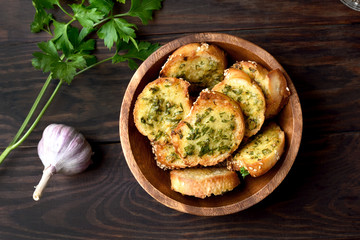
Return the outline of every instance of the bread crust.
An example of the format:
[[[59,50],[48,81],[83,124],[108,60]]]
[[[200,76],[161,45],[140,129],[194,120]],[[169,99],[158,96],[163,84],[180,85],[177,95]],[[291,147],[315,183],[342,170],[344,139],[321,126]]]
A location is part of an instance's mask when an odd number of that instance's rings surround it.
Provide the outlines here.
[[[191,90],[195,91],[207,88],[211,88],[223,79],[223,72],[227,65],[227,60],[224,51],[214,45],[205,43],[190,43],[179,48],[172,54],[171,54],[160,72],[160,77],[176,77],[185,79],[191,83]]]
[[[261,65],[254,61],[238,61],[232,65],[232,67],[243,71],[253,80],[255,80],[260,86],[263,89],[263,83],[265,80],[267,73],[268,75],[268,70]],[[265,91],[266,89],[266,88],[264,89]],[[263,93],[266,94],[266,93],[267,92]]]
[[[278,69],[277,69],[270,71],[267,76],[267,80],[269,83],[269,100],[267,106],[267,111],[265,112],[266,118],[271,118],[277,115],[286,104],[288,101],[288,99],[291,94],[289,89],[287,86],[287,82],[285,77],[282,72]]]
[[[253,61],[241,61],[236,63],[231,67],[239,69],[243,71],[253,80],[259,85],[263,92],[266,100],[266,105],[265,118],[268,119],[276,116],[287,102],[290,95],[289,87],[288,89],[287,85],[287,81],[282,72],[278,69],[273,70],[269,72],[269,71],[259,64]]]
[[[170,143],[163,144],[159,144],[155,142],[151,142],[152,148],[152,150],[155,156],[155,159],[158,167],[164,170],[180,169],[182,168],[191,167],[195,167],[185,163],[184,159],[179,156],[176,152],[174,146]]]
[[[249,172],[252,177],[258,177],[264,174],[270,170],[276,163],[280,158],[284,151],[285,143],[285,135],[281,128],[275,122],[271,122],[256,136],[249,142],[240,149],[232,159],[228,161],[228,169],[238,171],[243,167]]]
[[[220,195],[224,193],[232,190],[240,184],[240,179],[236,173],[225,168],[208,167],[208,168],[195,168],[190,169],[174,170],[170,172],[171,189],[185,195],[193,196],[199,198],[203,199],[212,195]]]
[[[199,164],[205,166],[213,166],[229,157],[239,146],[243,138],[245,130],[245,124],[241,109],[236,102],[224,94],[217,92],[210,91],[206,89],[202,91],[193,106],[188,116],[183,119],[173,131],[171,135],[171,140],[178,154],[184,159],[187,164],[192,166]]]
[[[176,126],[190,111],[192,103],[191,103],[188,92],[189,83],[181,79],[173,78],[159,78],[146,85],[142,92],[139,95],[135,103],[134,111],[133,112],[135,124],[140,133],[148,137],[150,141],[154,141],[160,144],[164,144],[170,141],[170,136],[171,132]]]
[[[213,91],[215,91],[223,93],[230,97],[234,100],[238,102],[241,108],[244,115],[245,121],[245,137],[250,137],[256,134],[261,128],[264,122],[265,118],[266,103],[264,95],[260,87],[253,81],[250,78],[245,72],[239,69],[230,68],[225,70],[225,77],[223,81],[215,86],[214,85]]]

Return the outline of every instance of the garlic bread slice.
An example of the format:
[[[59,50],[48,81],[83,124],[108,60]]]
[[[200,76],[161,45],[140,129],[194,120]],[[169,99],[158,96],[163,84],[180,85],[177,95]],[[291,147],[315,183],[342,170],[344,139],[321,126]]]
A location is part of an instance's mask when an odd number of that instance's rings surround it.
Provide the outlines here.
[[[258,177],[264,174],[270,170],[276,163],[280,158],[284,150],[285,142],[285,134],[277,124],[273,122],[271,122],[259,133],[249,142],[245,146],[241,147],[235,155],[228,163],[228,169],[235,170],[239,171],[243,167],[249,172],[252,177]]]
[[[177,169],[189,167],[193,167],[186,164],[183,158],[180,157],[175,150],[174,146],[170,143],[163,144],[159,144],[155,142],[151,142],[152,148],[152,150],[155,156],[155,159],[158,167],[165,170],[172,169]]]
[[[265,95],[267,95],[267,90],[265,82],[266,81],[266,77],[268,73],[268,70],[261,65],[253,61],[239,61],[232,65],[232,68],[235,68],[243,71],[253,80],[258,83],[258,84],[264,92]]]
[[[172,77],[181,78],[190,82],[192,90],[200,90],[206,88],[211,88],[223,79],[223,72],[227,65],[227,60],[224,51],[214,45],[205,43],[190,43],[179,48],[170,56],[160,72],[160,77]]]
[[[193,106],[189,115],[182,120],[173,131],[171,135],[172,142],[178,154],[185,160],[186,164],[193,166],[199,164],[205,166],[212,166],[224,160],[228,157],[237,149],[243,138],[245,127],[243,116],[239,105],[233,100],[222,93],[210,91],[205,88],[200,94]]]
[[[171,132],[176,126],[190,111],[192,105],[188,93],[189,83],[181,79],[173,78],[158,78],[158,79],[148,84],[139,95],[136,101],[133,114],[135,124],[140,133],[148,137],[150,141],[154,141],[161,145],[169,142]]]
[[[264,95],[260,87],[254,82],[250,78],[244,71],[234,68],[230,68],[225,70],[225,77],[223,81],[215,86],[214,85],[213,91],[220,92],[225,94],[234,100],[238,102],[244,115],[245,123],[245,136],[250,137],[256,134],[260,129],[265,119],[265,114],[266,104],[265,100]]]
[[[190,168],[178,170],[174,170],[170,172],[171,189],[185,195],[193,196],[198,198],[202,198],[208,197],[212,195],[220,195],[224,193],[232,190],[240,184],[240,180],[238,176],[235,172],[229,170],[225,167],[220,168],[214,167],[207,167],[205,168]]]
[[[282,72],[278,69],[273,70],[269,72],[269,71],[259,64],[253,61],[241,61],[236,63],[231,67],[239,69],[245,72],[253,80],[259,85],[263,92],[266,100],[266,105],[265,118],[267,119],[275,116],[279,113],[282,108],[286,103],[290,94],[289,88],[287,86],[287,82]]]

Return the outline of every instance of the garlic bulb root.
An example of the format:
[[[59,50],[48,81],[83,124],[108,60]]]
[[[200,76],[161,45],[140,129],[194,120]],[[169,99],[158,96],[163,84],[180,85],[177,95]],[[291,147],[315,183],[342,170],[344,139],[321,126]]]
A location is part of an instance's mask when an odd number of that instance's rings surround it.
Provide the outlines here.
[[[50,165],[44,169],[42,177],[33,194],[33,199],[36,201],[38,201],[40,198],[42,194],[42,193],[46,186],[49,180],[54,173],[56,173],[56,170],[54,166]]]

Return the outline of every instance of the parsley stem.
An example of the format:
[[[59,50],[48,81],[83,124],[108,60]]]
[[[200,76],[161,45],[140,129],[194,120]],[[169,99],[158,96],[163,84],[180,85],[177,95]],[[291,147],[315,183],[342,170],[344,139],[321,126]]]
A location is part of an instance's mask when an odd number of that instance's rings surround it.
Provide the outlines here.
[[[57,5],[64,13],[73,19],[75,19],[75,17],[70,14],[61,6],[60,2],[58,2]]]
[[[104,22],[105,22],[111,19],[112,18],[114,17],[112,16],[108,16],[110,17],[105,18],[102,20],[94,24],[93,27],[95,27],[103,23]]]
[[[30,134],[34,129],[44,114],[50,104],[61,86],[63,82],[64,81],[59,81],[58,85],[57,86],[48,100],[37,117],[24,135],[15,143],[9,145],[3,152],[0,156],[0,165],[3,161],[11,151],[18,147]]]
[[[20,145],[30,134],[36,126],[44,114],[50,104],[54,98],[61,86],[63,82],[64,81],[60,80],[57,86],[48,100],[39,114],[27,131],[20,140],[19,140],[14,144],[12,145],[12,149],[14,149]],[[0,160],[1,161],[1,158]],[[0,163],[1,165],[1,162]]]
[[[113,17],[120,17],[129,16],[129,12],[125,13],[123,13],[114,15]]]
[[[52,32],[50,32],[52,31],[48,29],[50,28],[43,28],[42,30],[46,32],[50,35],[53,36]]]
[[[112,57],[107,58],[93,64],[79,71],[75,74],[75,76],[80,74],[87,70],[100,64],[113,59],[113,55]]]
[[[48,77],[38,95],[36,99],[29,112],[21,126],[17,133],[11,142],[10,145],[13,145],[18,139],[23,132],[33,114],[37,107],[40,101],[52,78],[52,73],[50,73]]]
[[[47,79],[39,93],[26,118],[25,119],[17,133],[9,145],[2,153],[0,156],[0,165],[10,152],[16,148],[25,141],[25,140],[30,134],[34,129],[44,114],[50,104],[57,93],[64,81],[60,80],[57,86],[48,100],[32,124],[29,128],[21,138],[20,137],[24,131],[35,111],[44,94],[50,83],[52,79],[52,73],[50,73]],[[100,61],[87,67],[76,73],[78,75],[87,70],[100,64],[113,59],[113,55],[112,57],[107,58]],[[64,56],[59,57],[62,59]]]
[[[129,16],[129,14],[127,13],[121,13],[123,14],[111,15],[110,16],[105,18],[98,22],[93,25],[93,27],[95,27],[111,19],[120,17]]]
[[[0,156],[0,165],[7,156],[13,149],[9,148],[11,147],[9,145],[3,152]]]

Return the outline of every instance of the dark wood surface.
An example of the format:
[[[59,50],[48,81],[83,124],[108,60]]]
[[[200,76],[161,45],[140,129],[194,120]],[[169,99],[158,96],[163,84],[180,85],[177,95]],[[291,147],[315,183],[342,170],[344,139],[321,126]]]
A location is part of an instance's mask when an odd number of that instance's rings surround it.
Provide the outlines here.
[[[348,8],[339,1],[237,1],[233,0],[185,1],[165,0],[162,9],[156,13],[149,25],[139,27],[138,35],[140,39],[164,44],[179,37],[194,33],[211,31],[231,34],[255,43],[268,51],[280,62],[290,76],[298,92],[302,106],[304,121],[303,137],[299,153],[289,174],[278,188],[268,197],[256,205],[242,212],[220,217],[200,217],[178,212],[160,204],[149,196],[134,179],[123,156],[118,131],[119,112],[124,92],[133,73],[125,64],[103,64],[79,76],[71,86],[64,86],[33,133],[22,146],[10,154],[0,168],[0,239],[238,239],[242,238],[269,239],[360,239],[360,20],[360,13]],[[29,29],[34,13],[31,1],[25,0],[1,1],[0,20],[0,144],[1,150],[6,147],[24,119],[46,77],[31,66],[32,53],[37,50],[36,43],[47,38],[46,34],[32,34]],[[95,153],[93,165],[84,173],[71,177],[55,175],[49,184],[42,199],[38,202],[32,201],[32,193],[41,176],[43,167],[37,155],[36,145],[45,126],[55,122],[73,126],[83,133],[90,142]],[[97,53],[99,59],[109,57],[111,53],[99,43]]]

